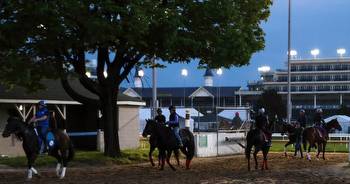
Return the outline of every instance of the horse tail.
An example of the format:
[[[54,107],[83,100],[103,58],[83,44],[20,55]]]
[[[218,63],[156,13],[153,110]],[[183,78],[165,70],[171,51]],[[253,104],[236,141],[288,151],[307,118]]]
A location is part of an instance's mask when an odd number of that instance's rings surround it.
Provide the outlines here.
[[[73,159],[75,155],[74,147],[71,141],[69,142],[68,153],[68,161],[74,160]]]

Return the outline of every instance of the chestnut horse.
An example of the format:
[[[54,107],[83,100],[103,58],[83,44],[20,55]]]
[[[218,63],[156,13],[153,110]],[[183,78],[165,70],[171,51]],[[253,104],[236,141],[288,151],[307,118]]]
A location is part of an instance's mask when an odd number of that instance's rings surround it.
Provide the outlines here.
[[[324,130],[323,132],[321,128],[315,127],[309,127],[304,130],[303,135],[303,142],[304,150],[306,150],[306,144],[309,143],[307,155],[307,159],[311,161],[311,157],[309,153],[312,146],[316,148],[316,144],[317,144],[318,152],[316,156],[318,158],[321,151],[323,152],[322,158],[325,160],[325,151],[328,138],[328,134],[332,128],[341,131],[342,129],[337,119],[334,119],[329,122],[325,124],[323,128]]]

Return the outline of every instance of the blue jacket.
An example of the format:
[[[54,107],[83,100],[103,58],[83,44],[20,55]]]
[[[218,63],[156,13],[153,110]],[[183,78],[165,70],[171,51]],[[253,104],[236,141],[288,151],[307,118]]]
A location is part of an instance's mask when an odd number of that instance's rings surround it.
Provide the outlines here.
[[[170,114],[169,118],[169,122],[168,122],[171,127],[179,127],[179,117],[177,113],[173,113],[175,114]]]
[[[35,115],[37,117],[35,118],[40,118],[46,115],[47,117],[47,119],[40,121],[38,121],[38,126],[48,127],[49,125],[49,112],[47,108],[42,108],[38,110]]]

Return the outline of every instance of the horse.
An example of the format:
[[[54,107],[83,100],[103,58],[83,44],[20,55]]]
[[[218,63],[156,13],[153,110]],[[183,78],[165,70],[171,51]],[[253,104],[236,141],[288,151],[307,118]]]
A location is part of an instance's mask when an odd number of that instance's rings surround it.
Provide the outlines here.
[[[283,134],[288,133],[288,142],[286,143],[284,147],[284,152],[286,158],[287,156],[287,151],[286,153],[287,147],[291,144],[295,144],[297,139],[297,138],[295,133],[296,129],[293,125],[283,122],[282,125],[282,133],[280,134],[285,135]],[[300,149],[301,157],[302,158],[303,158],[303,154],[302,149]],[[295,145],[295,157],[297,152],[297,147]]]
[[[254,150],[253,154],[255,162],[255,169],[258,169],[257,154],[260,150],[262,151],[263,155],[263,161],[261,169],[264,170],[264,169],[268,170],[267,161],[267,155],[269,151],[270,147],[266,142],[263,134],[265,134],[259,129],[255,128],[248,131],[246,138],[247,144],[246,142],[245,151],[246,158],[248,162],[248,171],[250,171],[250,155],[252,147],[254,146]]]
[[[8,137],[12,134],[15,134],[22,142],[22,146],[26,156],[28,169],[27,178],[28,180],[32,179],[33,175],[39,177],[41,177],[38,171],[34,167],[35,160],[38,156],[39,152],[39,145],[38,136],[33,126],[23,121],[19,118],[14,116],[10,116],[7,121],[5,128],[2,135],[4,137]],[[72,143],[68,135],[61,130],[56,129],[52,131],[52,135],[55,141],[49,143],[50,147],[49,151],[49,155],[54,157],[57,159],[56,172],[57,176],[61,179],[65,178],[66,169],[68,162],[73,159],[74,155],[74,151]]]
[[[304,130],[303,135],[303,142],[304,150],[306,150],[306,144],[309,143],[307,155],[307,159],[310,161],[311,161],[311,157],[309,153],[312,146],[316,148],[316,144],[317,144],[318,150],[318,152],[316,156],[318,158],[321,151],[323,152],[322,158],[325,160],[325,150],[327,142],[328,136],[329,131],[334,128],[340,131],[342,130],[342,129],[337,119],[333,119],[329,122],[324,125],[325,132],[322,133],[318,128],[314,127],[309,127]]]
[[[152,157],[152,153],[156,147],[159,151],[159,157],[158,157],[161,162],[160,170],[164,170],[165,160],[172,170],[177,170],[170,164],[170,158],[173,151],[174,151],[175,155],[178,164],[179,166],[179,153],[178,148],[177,141],[173,132],[170,128],[151,119],[147,119],[145,128],[143,131],[143,137],[150,135],[150,147],[149,158],[153,167],[154,165]],[[195,147],[194,138],[193,134],[187,129],[180,129],[180,136],[184,146],[180,148],[181,152],[186,155],[186,169],[190,169],[190,165],[191,161],[194,156],[194,151]]]

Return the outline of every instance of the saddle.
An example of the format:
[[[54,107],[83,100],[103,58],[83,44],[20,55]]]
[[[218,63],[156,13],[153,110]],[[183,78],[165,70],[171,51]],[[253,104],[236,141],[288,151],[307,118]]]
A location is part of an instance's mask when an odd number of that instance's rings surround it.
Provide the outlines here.
[[[50,151],[56,144],[56,142],[54,134],[50,131],[49,131],[46,136],[46,140],[45,140],[47,144],[47,145],[49,148]]]
[[[317,135],[321,138],[319,139],[323,139],[326,140],[326,136],[323,128],[321,127],[314,127],[317,133]]]

